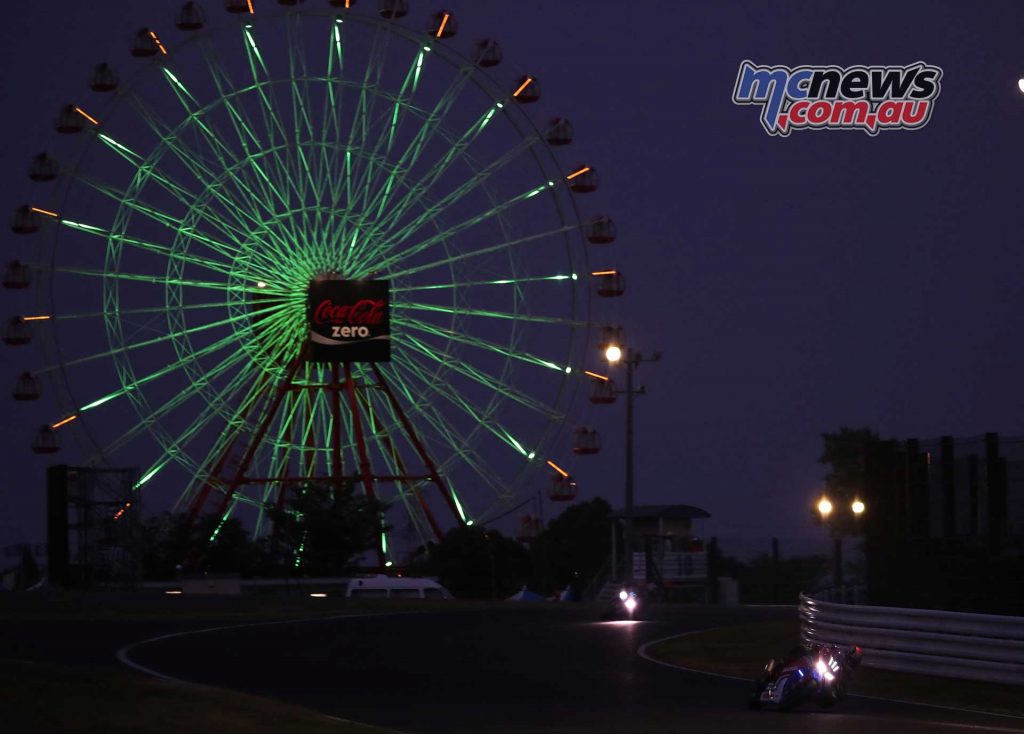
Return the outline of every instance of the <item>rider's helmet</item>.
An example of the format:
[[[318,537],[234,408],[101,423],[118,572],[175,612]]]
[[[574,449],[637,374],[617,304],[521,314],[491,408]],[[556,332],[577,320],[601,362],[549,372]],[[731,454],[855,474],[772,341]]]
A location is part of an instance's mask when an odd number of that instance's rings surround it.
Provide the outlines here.
[[[855,645],[848,648],[847,653],[847,660],[851,668],[856,668],[862,662],[863,654],[861,647],[857,645]]]

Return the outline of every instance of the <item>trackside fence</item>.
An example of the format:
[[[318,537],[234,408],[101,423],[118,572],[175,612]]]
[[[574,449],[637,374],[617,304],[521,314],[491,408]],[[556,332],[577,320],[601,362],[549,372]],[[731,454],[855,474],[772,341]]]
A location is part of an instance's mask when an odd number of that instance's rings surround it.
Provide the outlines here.
[[[1000,683],[1024,685],[1024,618],[1005,616],[842,604],[822,601],[801,593],[799,608],[802,636],[805,642],[823,644],[860,645],[864,652],[863,665],[880,669]]]

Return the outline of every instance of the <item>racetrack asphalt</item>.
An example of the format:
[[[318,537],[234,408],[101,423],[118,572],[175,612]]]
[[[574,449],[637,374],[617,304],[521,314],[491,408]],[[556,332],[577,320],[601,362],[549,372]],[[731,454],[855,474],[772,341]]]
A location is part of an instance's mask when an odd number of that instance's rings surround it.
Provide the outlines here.
[[[1024,731],[1024,720],[851,697],[829,712],[810,707],[790,713],[748,711],[744,706],[748,683],[673,669],[641,658],[636,651],[647,642],[683,632],[794,615],[794,608],[663,606],[640,623],[602,622],[593,610],[583,606],[538,604],[483,610],[363,616],[223,628],[213,631],[170,637],[131,646],[125,653],[132,663],[173,678],[236,689],[297,703],[336,716],[409,732],[456,734],[467,732],[529,732],[549,734],[659,732],[813,732],[911,734],[972,730],[978,732]]]

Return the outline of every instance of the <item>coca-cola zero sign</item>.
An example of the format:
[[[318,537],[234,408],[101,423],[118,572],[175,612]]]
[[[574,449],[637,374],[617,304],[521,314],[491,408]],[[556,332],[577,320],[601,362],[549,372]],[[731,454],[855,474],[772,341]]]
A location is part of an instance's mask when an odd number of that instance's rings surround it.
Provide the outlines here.
[[[310,284],[307,311],[309,334],[310,360],[317,362],[377,362],[390,361],[389,282],[380,280],[319,280]]]

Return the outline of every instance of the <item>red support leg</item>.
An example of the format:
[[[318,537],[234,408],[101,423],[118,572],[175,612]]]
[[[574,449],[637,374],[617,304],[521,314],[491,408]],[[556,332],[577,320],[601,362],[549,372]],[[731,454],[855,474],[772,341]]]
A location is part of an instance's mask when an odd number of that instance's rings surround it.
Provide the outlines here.
[[[332,432],[332,481],[335,492],[342,487],[343,478],[341,434],[342,430],[340,396],[341,389],[339,364],[331,364],[331,386],[330,384],[332,417],[334,425]]]
[[[464,522],[453,497],[440,476],[436,468],[416,434],[411,424],[386,381],[377,364],[373,363],[372,368],[380,386],[391,404],[410,440],[430,474],[431,479],[440,490],[454,517],[460,523]]]
[[[436,539],[439,541],[443,539],[443,533],[423,495],[415,485],[415,479],[409,482],[413,493],[419,503],[430,526],[434,533]],[[385,435],[382,439],[392,456],[398,468],[400,476],[409,476],[401,456],[389,437]]]
[[[257,396],[245,409],[240,416],[242,425],[231,439],[212,469],[206,476],[204,485],[196,499],[192,504],[189,511],[189,521],[193,522],[200,513],[215,485],[222,482],[221,473],[233,452],[244,428],[244,424],[250,412],[261,400],[261,396]],[[265,384],[259,384],[256,390],[257,395],[265,387],[266,379],[262,374],[259,381]]]
[[[291,387],[299,366],[305,362],[305,348],[299,356],[295,358],[289,366],[285,380],[279,385],[269,408],[256,433],[251,440],[245,453],[225,494],[218,512],[221,517],[226,512],[229,502],[243,481],[246,473],[271,424],[279,409],[285,395]]]
[[[349,362],[344,364],[345,380],[356,440],[360,472],[367,496],[372,500],[376,500],[373,482],[373,478],[365,438],[363,432],[359,408],[356,397],[354,383]],[[380,567],[384,568],[385,558],[382,546],[378,542],[377,553]]]

